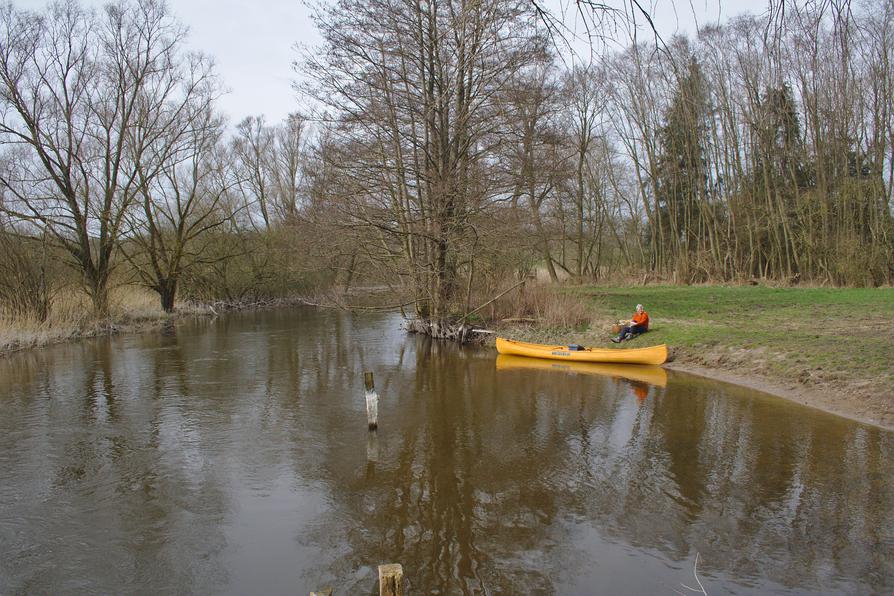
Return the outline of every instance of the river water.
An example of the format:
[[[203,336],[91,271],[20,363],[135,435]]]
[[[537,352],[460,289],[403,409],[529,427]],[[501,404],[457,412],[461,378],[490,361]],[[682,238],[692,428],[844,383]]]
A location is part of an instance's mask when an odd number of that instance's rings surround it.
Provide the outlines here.
[[[300,594],[329,585],[339,594],[373,594],[378,563],[403,563],[411,593],[693,594],[700,581],[708,593],[891,593],[894,589],[894,435],[746,390],[660,370],[557,366],[544,362],[497,358],[492,350],[463,348],[403,334],[398,316],[291,309],[181,322],[163,332],[78,342],[0,359],[0,594]],[[378,432],[367,431],[362,371],[373,370],[380,399]]]

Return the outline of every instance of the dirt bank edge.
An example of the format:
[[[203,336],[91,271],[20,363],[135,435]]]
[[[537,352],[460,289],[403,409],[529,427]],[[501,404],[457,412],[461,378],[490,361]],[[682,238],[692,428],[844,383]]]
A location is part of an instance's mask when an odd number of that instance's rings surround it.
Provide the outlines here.
[[[667,369],[686,373],[751,389],[865,424],[878,427],[888,431],[894,431],[894,412],[873,400],[868,401],[861,391],[847,388],[818,385],[809,387],[782,379],[773,379],[747,372],[710,367],[681,360],[676,360],[663,365]]]

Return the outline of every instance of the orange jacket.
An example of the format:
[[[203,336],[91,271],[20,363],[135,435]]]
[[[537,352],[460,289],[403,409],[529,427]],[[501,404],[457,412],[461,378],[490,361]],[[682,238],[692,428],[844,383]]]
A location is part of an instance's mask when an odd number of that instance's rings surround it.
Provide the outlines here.
[[[649,317],[647,312],[643,311],[642,313],[634,313],[632,320],[632,324],[635,325],[642,326],[646,329],[648,329],[649,321]]]

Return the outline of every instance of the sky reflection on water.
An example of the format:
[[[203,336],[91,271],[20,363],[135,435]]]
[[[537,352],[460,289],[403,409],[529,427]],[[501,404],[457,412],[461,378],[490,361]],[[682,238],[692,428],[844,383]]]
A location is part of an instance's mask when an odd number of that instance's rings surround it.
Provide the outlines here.
[[[700,553],[699,575],[710,593],[891,592],[894,588],[894,434],[733,387],[673,373],[662,381],[585,371],[499,366],[491,350],[464,349],[402,334],[394,315],[360,315],[298,309],[240,314],[179,324],[163,333],[83,342],[13,356],[0,362],[0,593],[152,593],[295,594],[331,584],[340,593],[372,593],[377,563],[401,562],[414,592],[467,593],[669,593],[691,584],[695,553]],[[372,436],[366,428],[361,371],[374,370],[379,394],[379,431]]]

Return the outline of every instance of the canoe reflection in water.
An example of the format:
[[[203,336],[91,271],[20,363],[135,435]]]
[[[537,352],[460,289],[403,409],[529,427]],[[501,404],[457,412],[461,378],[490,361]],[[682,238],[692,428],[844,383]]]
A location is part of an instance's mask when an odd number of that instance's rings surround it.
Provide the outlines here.
[[[631,381],[635,394],[644,398],[650,385],[664,388],[667,384],[667,372],[659,366],[600,363],[590,363],[557,361],[501,354],[496,358],[496,367],[498,371],[519,370],[523,369],[534,370],[550,370],[559,372],[579,374],[589,374]]]

